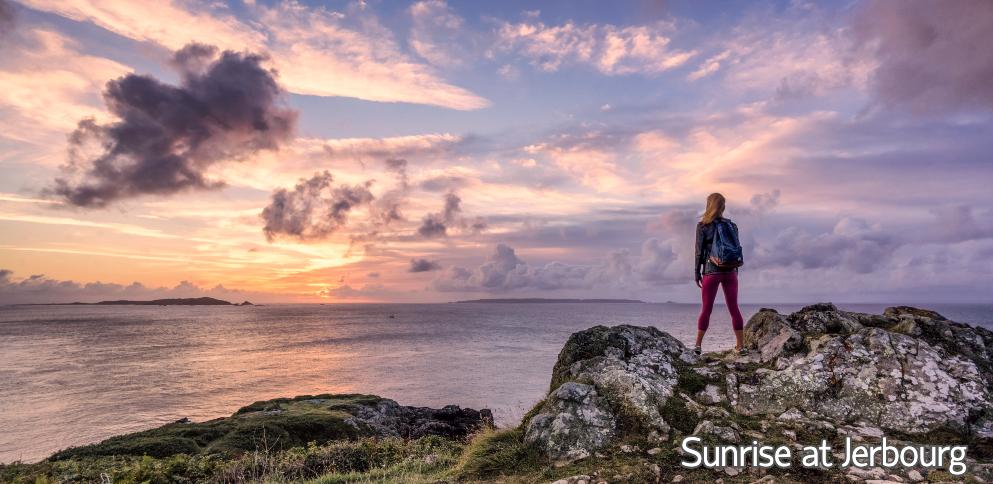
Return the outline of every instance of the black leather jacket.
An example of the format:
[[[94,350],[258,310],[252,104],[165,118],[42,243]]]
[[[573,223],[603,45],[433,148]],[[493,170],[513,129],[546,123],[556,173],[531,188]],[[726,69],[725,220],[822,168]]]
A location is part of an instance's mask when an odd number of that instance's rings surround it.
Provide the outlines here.
[[[722,272],[736,272],[738,268],[720,268],[709,261],[709,252],[713,241],[714,233],[714,224],[705,224],[698,222],[696,229],[695,256],[694,274],[696,280],[700,280],[703,274]],[[738,234],[738,228],[731,220],[724,218],[720,218],[720,220],[730,223],[736,235]]]

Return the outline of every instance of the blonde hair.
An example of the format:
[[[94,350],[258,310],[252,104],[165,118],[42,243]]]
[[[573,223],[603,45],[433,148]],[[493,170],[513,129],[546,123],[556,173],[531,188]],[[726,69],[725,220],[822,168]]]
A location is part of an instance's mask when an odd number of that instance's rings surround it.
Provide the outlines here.
[[[701,218],[701,223],[706,224],[710,224],[716,219],[722,217],[725,209],[725,197],[719,193],[712,193],[707,198],[706,210]]]

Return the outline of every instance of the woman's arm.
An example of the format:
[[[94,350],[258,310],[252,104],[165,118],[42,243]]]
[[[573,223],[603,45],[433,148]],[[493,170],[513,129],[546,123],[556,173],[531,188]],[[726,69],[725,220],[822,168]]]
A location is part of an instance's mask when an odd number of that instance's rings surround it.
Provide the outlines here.
[[[695,249],[694,266],[694,272],[695,280],[698,284],[702,280],[701,269],[701,259],[703,255],[703,249],[702,245],[703,241],[702,230],[702,224],[698,223],[696,227]]]

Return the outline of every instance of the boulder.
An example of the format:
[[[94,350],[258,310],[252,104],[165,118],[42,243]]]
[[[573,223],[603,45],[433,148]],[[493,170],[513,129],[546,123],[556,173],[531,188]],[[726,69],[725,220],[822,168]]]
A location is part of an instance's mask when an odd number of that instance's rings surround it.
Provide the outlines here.
[[[784,354],[791,353],[799,349],[803,342],[801,334],[790,326],[789,322],[773,309],[763,308],[750,319],[745,328],[744,335],[744,346],[758,353],[762,362],[770,361]]]
[[[539,443],[541,448],[551,457],[570,461],[588,457],[592,452],[605,446],[612,440],[616,431],[616,416],[610,411],[606,401],[599,395],[593,386],[574,382],[566,382],[561,385],[546,399],[541,412],[533,416],[528,422],[525,434],[525,441]]]
[[[692,358],[682,343],[658,329],[623,325],[612,327],[598,326],[572,335],[561,352],[553,370],[552,389],[534,416],[524,423],[526,441],[540,445],[553,460],[573,460],[587,456],[608,445],[618,436],[635,433],[657,441],[669,436],[670,426],[662,416],[662,409],[673,394],[678,381],[679,367]]]

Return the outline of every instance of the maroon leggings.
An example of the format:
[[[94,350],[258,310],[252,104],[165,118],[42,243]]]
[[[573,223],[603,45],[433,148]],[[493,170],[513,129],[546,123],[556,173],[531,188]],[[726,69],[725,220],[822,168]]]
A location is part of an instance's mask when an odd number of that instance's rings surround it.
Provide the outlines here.
[[[743,318],[737,305],[738,285],[736,272],[727,272],[723,273],[712,273],[704,275],[702,279],[702,306],[698,321],[698,331],[707,331],[719,284],[723,289],[725,301],[732,318],[732,325],[734,330],[743,330]]]

